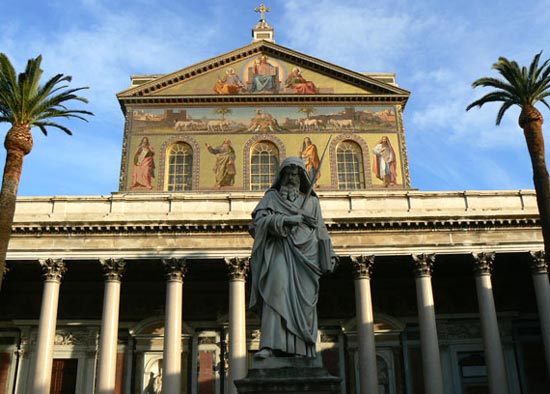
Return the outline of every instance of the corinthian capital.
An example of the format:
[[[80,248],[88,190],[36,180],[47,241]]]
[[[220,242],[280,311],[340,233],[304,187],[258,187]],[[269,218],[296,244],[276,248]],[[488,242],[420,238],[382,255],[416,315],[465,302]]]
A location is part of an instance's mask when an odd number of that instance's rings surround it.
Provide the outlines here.
[[[106,280],[116,280],[120,281],[125,269],[126,262],[122,259],[109,258],[105,259],[101,259],[99,260],[102,266],[103,266],[104,276]]]
[[[354,279],[371,279],[375,257],[374,255],[358,255],[356,256],[350,256],[353,267],[354,268],[353,273]]]
[[[63,276],[67,269],[62,259],[58,258],[54,259],[55,258],[49,258],[47,259],[40,259],[39,262],[41,266],[43,271],[43,275],[45,280],[51,280],[60,282]]]
[[[240,258],[242,257],[226,257],[224,260],[227,265],[228,273],[230,280],[245,280],[249,269],[250,258],[248,257]]]
[[[161,259],[164,266],[167,280],[177,280],[182,281],[187,271],[187,260],[184,258],[172,258],[168,259]]]
[[[474,261],[474,275],[490,275],[492,271],[495,258],[495,253],[493,252],[488,253],[484,252],[477,253],[471,253]]]
[[[530,265],[531,271],[533,275],[544,274],[548,274],[548,266],[545,255],[545,252],[541,250],[542,251],[529,251],[531,259]]]
[[[435,254],[431,254],[421,253],[423,254],[412,255],[413,271],[416,277],[431,277],[432,272],[433,270],[433,266],[435,262]]]

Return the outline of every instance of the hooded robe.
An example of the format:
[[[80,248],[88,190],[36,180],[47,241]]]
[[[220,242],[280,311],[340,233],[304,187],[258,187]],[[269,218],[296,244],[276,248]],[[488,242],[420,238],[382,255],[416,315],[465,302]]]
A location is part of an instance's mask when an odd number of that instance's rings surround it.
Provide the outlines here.
[[[316,357],[315,347],[318,329],[316,308],[319,291],[319,279],[322,274],[333,270],[334,254],[328,232],[322,217],[318,197],[312,191],[301,209],[302,204],[310,186],[305,167],[301,158],[291,157],[283,161],[274,184],[265,194],[252,214],[253,222],[250,229],[254,242],[250,263],[252,279],[252,287],[250,305],[261,317],[261,332],[260,347],[310,357]],[[298,166],[300,174],[300,194],[295,201],[284,199],[280,192],[283,170],[290,165]],[[308,224],[302,223],[292,227],[283,224],[284,218],[300,213],[308,217]]]

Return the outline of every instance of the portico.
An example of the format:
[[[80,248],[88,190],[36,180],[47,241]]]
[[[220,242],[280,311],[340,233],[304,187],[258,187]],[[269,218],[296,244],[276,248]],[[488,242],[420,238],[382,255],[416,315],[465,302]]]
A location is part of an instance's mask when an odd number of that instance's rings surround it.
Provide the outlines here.
[[[257,317],[247,311],[246,247],[250,242],[246,229],[248,198],[222,196],[210,203],[231,216],[222,229],[217,220],[187,227],[175,218],[201,206],[187,201],[168,201],[163,197],[142,201],[150,206],[147,225],[122,228],[116,210],[142,215],[138,197],[113,196],[109,198],[92,198],[88,201],[70,198],[42,203],[31,200],[21,203],[36,218],[42,210],[45,223],[33,228],[23,214],[17,217],[11,258],[10,271],[13,281],[41,281],[36,257],[60,256],[67,270],[59,286],[59,300],[53,299],[45,287],[45,296],[35,291],[25,297],[46,300],[60,312],[57,320],[44,308],[39,321],[36,307],[11,324],[21,337],[13,344],[22,350],[4,362],[18,372],[17,393],[24,391],[32,357],[45,357],[51,360],[78,360],[78,387],[100,387],[104,369],[110,376],[108,393],[129,393],[146,388],[151,377],[168,370],[171,356],[172,376],[180,376],[180,390],[198,393],[210,386],[215,393],[246,372],[246,361],[257,346],[254,331],[259,328]],[[377,193],[361,193],[354,196],[326,195],[325,217],[342,263],[335,275],[322,279],[319,306],[322,355],[329,370],[344,379],[342,392],[359,392],[370,385],[387,387],[390,392],[399,392],[405,386],[416,387],[434,374],[422,377],[420,364],[414,364],[415,357],[439,351],[440,361],[429,360],[429,369],[441,365],[443,387],[473,379],[463,376],[460,361],[467,355],[485,354],[486,373],[476,379],[488,382],[499,377],[490,361],[494,352],[507,372],[509,392],[516,392],[521,383],[511,351],[522,344],[512,342],[515,324],[540,324],[535,296],[544,299],[544,283],[538,279],[541,272],[530,273],[531,251],[538,246],[537,229],[515,193],[483,193],[470,199],[467,214],[470,218],[463,218],[463,206],[455,208],[470,227],[478,225],[476,248],[466,238],[462,246],[457,244],[463,225],[450,219],[451,207],[440,220],[427,207],[448,205],[458,194],[410,192],[391,195],[393,218],[365,221],[376,213]],[[478,290],[472,254],[483,243],[493,260],[494,317],[478,307],[476,297],[485,305],[486,296]],[[431,263],[432,317],[416,307],[416,302],[429,305],[425,290],[411,266],[411,256],[435,256]],[[42,355],[31,343],[52,337],[37,328],[55,323],[52,353]],[[111,263],[125,261],[125,274],[103,281],[101,261]],[[162,261],[173,268],[179,260],[185,261],[186,273],[180,282],[166,279]],[[172,231],[173,238],[152,255],[148,238],[159,231]],[[510,211],[492,218],[485,213],[481,224],[475,216],[487,204],[507,205]],[[534,293],[517,298],[506,296],[511,280],[505,275],[512,270],[516,271],[514,284]],[[11,301],[23,296],[8,276],[3,297]],[[145,330],[133,328],[157,315],[156,326]],[[184,325],[171,338],[165,329],[179,321]],[[161,226],[155,217],[165,217],[169,206],[175,224],[164,221]],[[120,283],[120,318],[114,317],[119,292],[110,283]],[[534,195],[521,195],[523,205],[534,206]],[[430,216],[430,228],[440,228],[436,233],[423,229],[424,218]],[[343,221],[340,207],[350,205],[354,208]],[[372,373],[377,371],[375,383],[359,379]],[[96,356],[99,361],[97,372],[87,367]],[[458,335],[460,327],[469,327],[470,336]],[[454,240],[453,249],[447,249],[441,239]],[[103,339],[117,331],[120,335],[117,341]],[[515,210],[523,212],[524,219],[512,219]],[[127,231],[134,239],[120,238],[120,231]],[[86,221],[95,225],[83,224],[81,212],[89,212]],[[498,231],[505,242],[495,241],[494,232]],[[387,317],[400,321],[388,328]],[[105,248],[93,249],[99,237]],[[24,247],[33,236],[34,250]],[[16,314],[7,305],[2,315]],[[192,242],[195,254],[184,252]],[[79,318],[67,319],[80,310]],[[427,323],[437,325],[437,334]],[[86,295],[78,292],[87,287]],[[204,249],[199,248],[202,237]]]

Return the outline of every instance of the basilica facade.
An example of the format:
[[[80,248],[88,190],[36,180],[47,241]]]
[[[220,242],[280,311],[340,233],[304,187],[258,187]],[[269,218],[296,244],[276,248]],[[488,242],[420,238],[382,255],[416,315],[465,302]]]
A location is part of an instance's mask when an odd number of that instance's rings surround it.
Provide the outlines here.
[[[328,372],[341,379],[340,393],[549,393],[550,292],[535,194],[532,190],[433,192],[416,191],[411,184],[403,118],[410,92],[399,86],[393,73],[363,73],[349,70],[274,43],[274,31],[263,16],[253,30],[253,43],[165,75],[135,75],[129,88],[117,95],[125,121],[119,191],[107,196],[19,197],[8,256],[8,270],[0,296],[0,393],[90,393],[145,394],[162,393],[216,394],[237,393],[233,381],[244,377],[259,343],[259,318],[248,309],[251,212],[271,184],[282,160],[290,155],[303,158],[340,262],[335,272],[320,279],[318,352]]]

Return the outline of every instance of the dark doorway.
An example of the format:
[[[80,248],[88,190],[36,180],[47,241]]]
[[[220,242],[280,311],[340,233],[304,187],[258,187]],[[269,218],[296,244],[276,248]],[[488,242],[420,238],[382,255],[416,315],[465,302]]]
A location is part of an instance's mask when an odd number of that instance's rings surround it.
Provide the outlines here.
[[[78,359],[53,359],[52,376],[50,394],[76,394],[76,386],[78,362]]]

